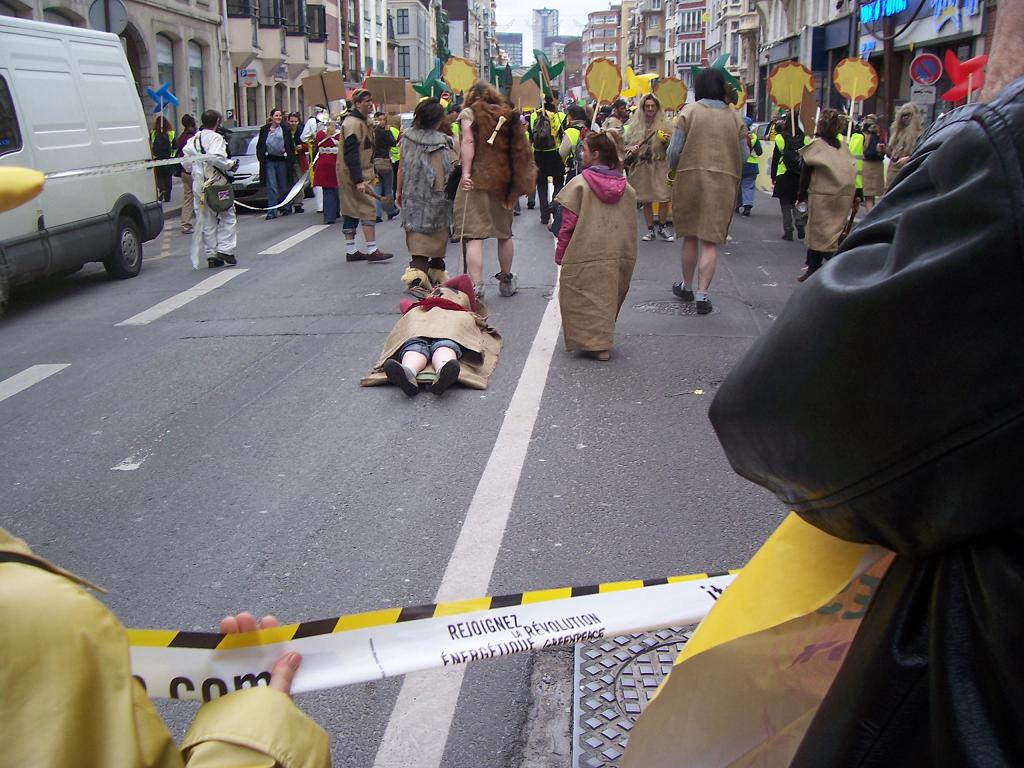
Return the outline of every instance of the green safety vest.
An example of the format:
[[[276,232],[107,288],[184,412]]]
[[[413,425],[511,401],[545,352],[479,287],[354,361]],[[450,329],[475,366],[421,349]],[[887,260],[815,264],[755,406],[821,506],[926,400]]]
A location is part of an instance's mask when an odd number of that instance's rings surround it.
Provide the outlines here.
[[[759,140],[755,132],[750,132],[749,135],[753,139],[750,153],[747,158],[746,162],[753,165],[758,165],[759,161],[759,157],[755,152],[755,150],[760,144]]]
[[[785,149],[785,137],[781,134],[776,134],[775,139],[775,145],[778,149],[780,153],[780,157],[777,169],[777,175],[780,176],[787,172],[787,168],[781,156]],[[809,137],[804,135],[803,143],[805,147],[810,141]]]
[[[559,146],[559,134],[563,122],[564,114],[557,112],[548,112],[544,110],[547,114],[551,125],[552,137],[553,137],[555,146],[552,150],[534,150],[537,151],[557,151]],[[541,110],[537,110],[530,114],[529,124],[531,137],[533,133],[538,115]]]
[[[390,159],[392,163],[398,163],[400,159],[400,147],[397,145],[389,149]],[[400,132],[395,126],[391,126],[390,131],[392,135],[396,140],[399,138]]]
[[[862,133],[857,132],[853,132],[849,141],[849,150],[854,158],[856,167],[856,189],[863,189],[863,163],[864,137]]]

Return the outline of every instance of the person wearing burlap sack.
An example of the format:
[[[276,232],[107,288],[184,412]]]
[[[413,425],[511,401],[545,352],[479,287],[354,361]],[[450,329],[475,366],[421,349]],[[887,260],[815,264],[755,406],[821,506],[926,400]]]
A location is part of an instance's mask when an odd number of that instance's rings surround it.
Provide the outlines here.
[[[380,252],[375,241],[376,214],[373,193],[375,174],[373,160],[375,145],[374,129],[368,118],[373,111],[372,93],[365,89],[357,89],[352,96],[353,107],[343,116],[341,125],[342,149],[337,164],[337,174],[340,206],[343,218],[343,232],[346,243],[346,262],[361,261],[376,262],[391,259],[393,254]],[[356,232],[361,222],[367,251],[359,251],[356,246]]]
[[[518,278],[511,272],[514,253],[512,237],[512,222],[516,200],[535,188],[537,173],[533,153],[518,111],[491,85],[481,82],[473,86],[466,96],[465,107],[459,115],[461,146],[461,181],[454,202],[454,235],[464,243],[467,273],[472,277],[478,299],[484,296],[483,271],[483,240],[491,238],[498,239],[499,293],[506,298],[518,291]]]
[[[660,102],[654,94],[646,94],[641,99],[637,110],[630,119],[625,131],[628,182],[636,194],[637,201],[643,205],[644,216],[648,230],[641,239],[646,242],[653,241],[658,237],[667,242],[675,241],[673,234],[665,228],[671,191],[668,182],[668,164],[666,150],[672,129],[661,108]],[[654,218],[653,203],[659,203],[659,220]]]

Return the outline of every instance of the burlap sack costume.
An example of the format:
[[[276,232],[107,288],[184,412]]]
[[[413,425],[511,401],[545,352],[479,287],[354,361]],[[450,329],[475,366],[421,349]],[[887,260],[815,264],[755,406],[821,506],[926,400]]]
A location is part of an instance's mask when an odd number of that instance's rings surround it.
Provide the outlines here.
[[[368,185],[372,185],[376,177],[373,165],[374,143],[374,131],[368,120],[355,110],[345,115],[340,127],[341,133],[339,156],[336,164],[339,196],[341,212],[346,216],[372,222],[377,218],[373,199],[370,195],[357,191],[355,182],[344,159],[344,142],[353,135],[359,143],[359,158],[364,182]]]
[[[799,151],[804,165],[813,169],[808,195],[808,215],[806,227],[806,244],[809,249],[828,253],[836,251],[839,246],[839,236],[849,217],[856,187],[856,169],[853,158],[845,146],[833,147],[821,138],[816,138]]]
[[[735,205],[742,167],[740,144],[746,137],[746,128],[738,111],[727,107],[718,108],[698,103],[692,103],[685,106],[675,121],[675,129],[685,131],[685,143],[678,163],[672,192],[673,224],[677,236],[692,236],[714,244],[725,243]]]

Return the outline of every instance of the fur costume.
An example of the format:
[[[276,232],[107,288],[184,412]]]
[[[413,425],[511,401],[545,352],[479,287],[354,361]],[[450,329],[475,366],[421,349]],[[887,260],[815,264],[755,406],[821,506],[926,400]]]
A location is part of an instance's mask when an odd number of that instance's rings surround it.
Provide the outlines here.
[[[532,151],[518,111],[506,105],[489,104],[481,100],[472,104],[475,151],[472,170],[473,181],[476,189],[492,192],[506,200],[528,194],[535,189],[537,172]],[[498,133],[492,145],[488,143],[500,116],[506,116],[506,122]]]

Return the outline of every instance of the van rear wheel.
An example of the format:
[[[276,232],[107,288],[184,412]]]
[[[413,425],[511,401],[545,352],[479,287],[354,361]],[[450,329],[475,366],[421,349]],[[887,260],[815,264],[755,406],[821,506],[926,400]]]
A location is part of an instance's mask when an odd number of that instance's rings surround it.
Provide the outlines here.
[[[118,221],[115,248],[104,262],[105,269],[110,276],[117,279],[124,279],[137,276],[141,269],[143,254],[141,237],[138,225],[131,218],[122,216]]]

